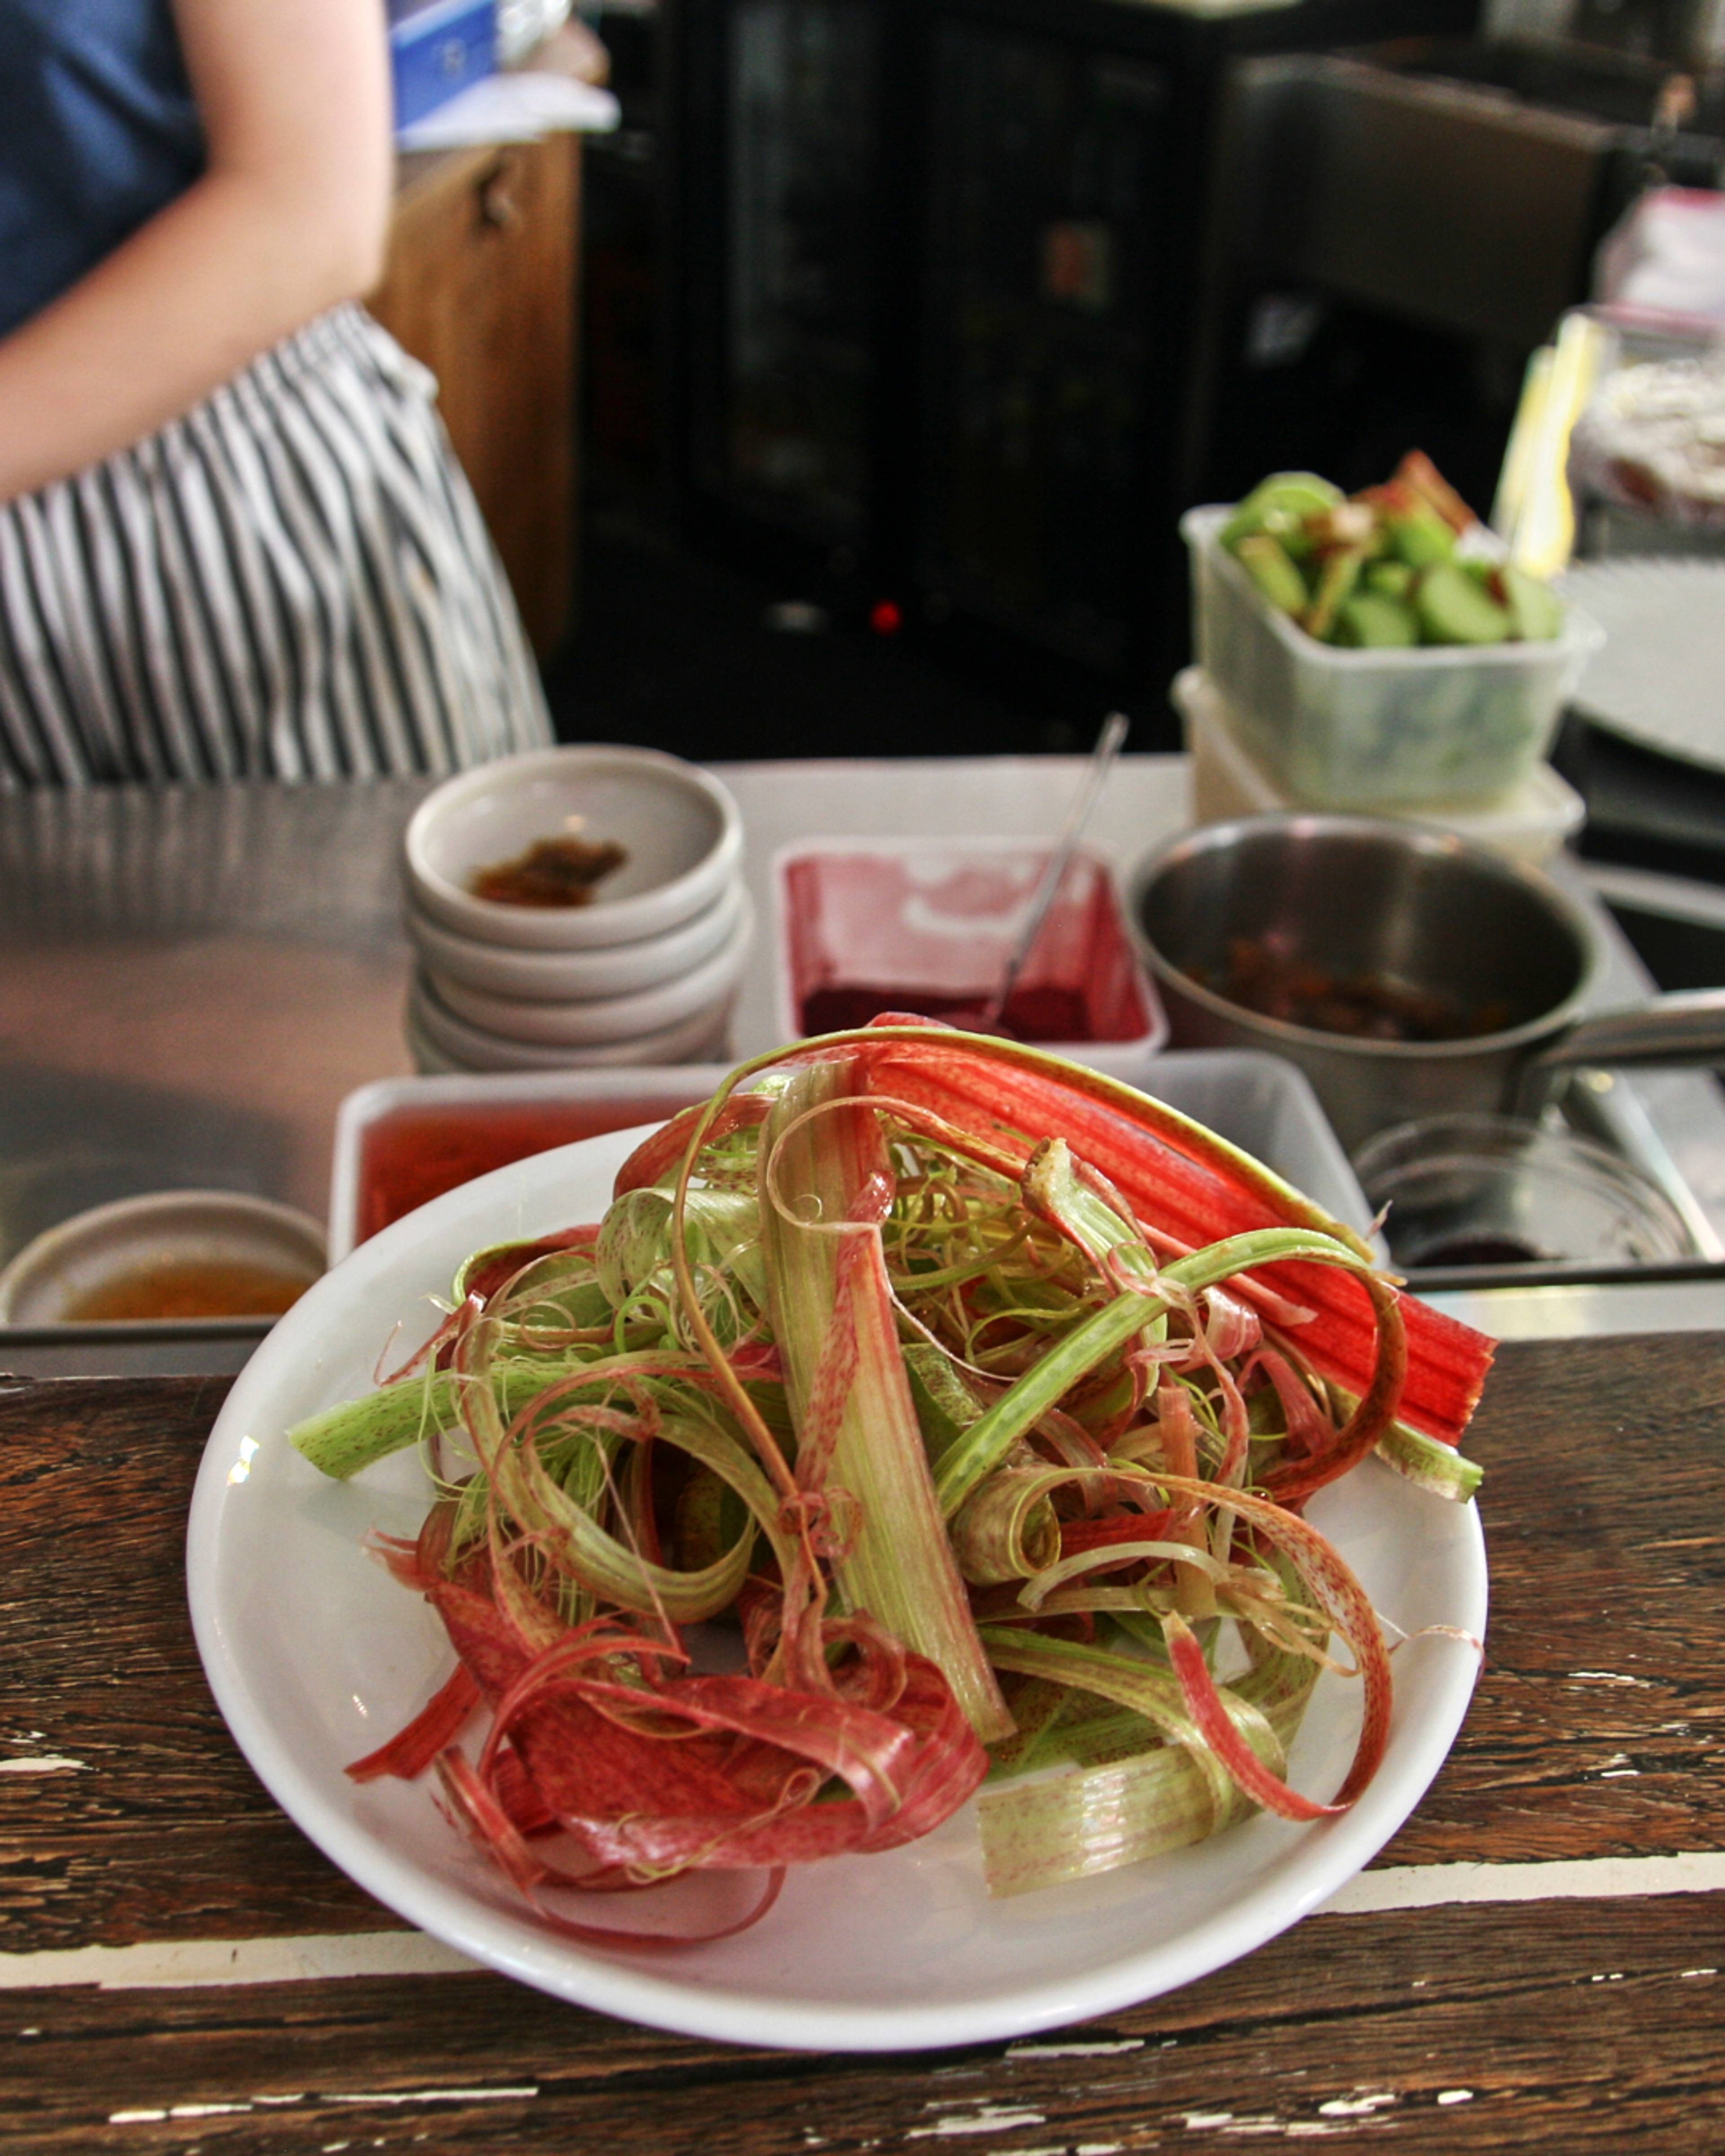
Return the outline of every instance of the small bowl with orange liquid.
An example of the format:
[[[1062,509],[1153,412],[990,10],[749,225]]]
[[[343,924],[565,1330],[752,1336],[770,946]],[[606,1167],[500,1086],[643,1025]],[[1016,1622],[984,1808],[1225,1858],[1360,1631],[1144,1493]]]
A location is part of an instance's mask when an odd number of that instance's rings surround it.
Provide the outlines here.
[[[33,1239],[0,1273],[0,1324],[12,1327],[171,1323],[279,1316],[325,1270],[326,1261],[325,1232],[313,1219],[285,1205],[243,1194],[215,1189],[157,1192],[121,1199],[74,1215]]]

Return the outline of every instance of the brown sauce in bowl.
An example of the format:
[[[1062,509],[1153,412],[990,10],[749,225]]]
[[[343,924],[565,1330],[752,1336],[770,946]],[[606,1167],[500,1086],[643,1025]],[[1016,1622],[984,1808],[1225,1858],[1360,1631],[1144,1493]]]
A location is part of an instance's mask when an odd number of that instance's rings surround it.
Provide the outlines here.
[[[586,840],[572,835],[539,839],[516,858],[475,870],[469,886],[473,895],[493,902],[547,909],[587,905],[593,901],[597,884],[625,862],[626,850],[614,840]]]
[[[1433,1043],[1476,1038],[1498,1031],[1509,1022],[1510,1011],[1498,1001],[1471,1005],[1458,998],[1417,988],[1382,975],[1346,975],[1278,949],[1266,941],[1239,937],[1230,942],[1225,976],[1219,981],[1194,969],[1200,983],[1258,1015],[1313,1030],[1358,1039],[1410,1043]]]
[[[297,1300],[310,1283],[303,1276],[254,1263],[225,1260],[167,1260],[136,1267],[89,1289],[69,1303],[64,1314],[64,1322],[99,1322],[280,1315]]]

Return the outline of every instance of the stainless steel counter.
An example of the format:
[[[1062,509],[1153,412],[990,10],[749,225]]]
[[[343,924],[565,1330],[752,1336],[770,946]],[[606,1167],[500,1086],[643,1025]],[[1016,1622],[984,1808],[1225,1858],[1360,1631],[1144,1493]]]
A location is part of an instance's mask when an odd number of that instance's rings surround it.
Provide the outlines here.
[[[0,1260],[73,1210],[143,1189],[210,1184],[272,1197],[324,1217],[334,1107],[346,1092],[370,1077],[410,1070],[399,1021],[409,962],[398,918],[393,845],[424,785],[395,782],[344,786],[110,788],[0,796]]]
[[[0,796],[0,1262],[43,1228],[85,1206],[142,1189],[205,1184],[249,1190],[325,1215],[336,1107],[358,1085],[411,1069],[401,1024],[411,961],[399,919],[395,851],[424,782],[392,781],[341,786],[129,789]],[[733,1045],[740,1056],[769,1048],[782,1036],[773,982],[773,858],[779,847],[814,836],[967,832],[1034,838],[1052,832],[1083,772],[1079,758],[734,764],[719,767],[742,807],[760,936],[737,1009]],[[1647,1329],[1725,1323],[1725,1286],[1710,1281],[1660,1289],[1507,1290],[1491,1311],[1466,1297],[1470,1312],[1498,1332]],[[1618,1085],[1632,1117],[1646,1117],[1714,1229],[1725,1233],[1725,1097],[1705,1075],[1662,1072]],[[1127,757],[1117,767],[1092,829],[1124,869],[1189,819],[1188,772],[1182,757]],[[1607,923],[1612,961],[1603,997],[1630,1001],[1647,992],[1645,973]],[[64,1365],[54,1342],[11,1340],[2,1359],[41,1373]]]
[[[322,1218],[326,1209],[334,1111],[344,1095],[367,1081],[412,1070],[402,1024],[411,959],[399,917],[397,854],[401,834],[427,783],[395,780],[341,785],[97,789],[0,796],[0,1263],[42,1229],[82,1207],[143,1189],[209,1183],[279,1199]],[[1083,768],[1081,759],[804,763],[721,766],[742,808],[759,937],[734,1022],[738,1055],[768,1049],[780,1037],[772,987],[772,858],[778,847],[809,834],[954,830],[1040,836],[1052,829]],[[1095,829],[1127,862],[1187,814],[1183,759],[1137,757],[1118,765]]]

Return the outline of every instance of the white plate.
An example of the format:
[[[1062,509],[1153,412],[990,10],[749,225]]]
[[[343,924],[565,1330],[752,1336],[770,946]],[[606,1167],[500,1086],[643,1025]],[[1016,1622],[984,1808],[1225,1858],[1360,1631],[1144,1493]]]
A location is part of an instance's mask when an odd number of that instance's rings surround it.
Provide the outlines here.
[[[351,1784],[341,1767],[393,1732],[446,1674],[449,1654],[434,1617],[360,1551],[367,1527],[413,1532],[428,1499],[416,1455],[398,1455],[345,1486],[324,1480],[290,1448],[283,1433],[303,1415],[369,1389],[380,1358],[397,1361],[429,1332],[456,1265],[475,1247],[596,1217],[637,1134],[616,1133],[510,1166],[449,1194],[361,1245],[280,1320],[237,1380],[211,1435],[192,1506],[187,1563],[195,1635],[217,1702],[259,1777],[312,1840],[362,1887],[413,1923],[492,1967],[559,1997],[645,2023],[737,2043],[853,2051],[927,2049],[1053,2028],[1169,1990],[1250,1951],[1322,1904],[1380,1848],[1414,1808],[1446,1754],[1471,1694],[1476,1660],[1455,1640],[1430,1636],[1400,1650],[1389,1750],[1374,1784],[1348,1815],[1310,1829],[1260,1816],[1201,1846],[1103,1877],[997,1902],[984,1895],[973,1819],[968,1809],[909,1849],[800,1870],[762,1923],[706,1947],[660,1952],[578,1948],[541,1927],[442,1816],[424,1784]],[[1477,1513],[1424,1495],[1371,1462],[1312,1506],[1384,1614],[1409,1632],[1438,1623],[1483,1634],[1486,1573]],[[1296,1784],[1323,1796],[1341,1781],[1358,1722],[1353,1689],[1326,1676],[1293,1752]],[[632,1904],[637,1920],[686,1928],[744,1898],[736,1880],[691,1879]],[[617,1921],[619,1905],[607,1898],[595,1920]]]
[[[1577,564],[1560,580],[1563,593],[1583,606],[1606,632],[1605,644],[1588,664],[1571,701],[1591,720],[1641,745],[1714,770],[1725,769],[1725,563],[1710,560],[1626,557]]]

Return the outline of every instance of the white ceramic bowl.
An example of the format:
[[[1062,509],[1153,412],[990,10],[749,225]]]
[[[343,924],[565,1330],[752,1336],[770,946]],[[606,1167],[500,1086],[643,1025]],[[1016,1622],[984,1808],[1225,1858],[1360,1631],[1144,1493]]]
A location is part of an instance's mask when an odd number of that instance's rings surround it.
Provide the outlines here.
[[[124,1199],[81,1212],[37,1235],[0,1273],[0,1323],[18,1326],[62,1324],[83,1297],[110,1283],[158,1266],[221,1264],[254,1265],[295,1277],[308,1285],[326,1270],[326,1243],[322,1228],[309,1216],[280,1204],[239,1193],[192,1189],[154,1193]]]
[[[746,906],[726,942],[706,961],[672,979],[630,994],[561,1003],[547,1003],[495,994],[427,970],[427,978],[443,1006],[455,1017],[484,1030],[519,1041],[550,1045],[596,1046],[620,1037],[639,1037],[676,1024],[734,993],[742,976],[752,942],[752,907]]]
[[[495,997],[553,1004],[634,994],[675,979],[711,958],[731,938],[747,908],[746,889],[739,876],[731,879],[711,904],[689,920],[659,936],[581,951],[531,950],[480,941],[449,930],[410,901],[404,912],[406,929],[428,972],[442,984],[458,983]]]
[[[415,1075],[424,1077],[470,1077],[497,1075],[459,1061],[434,1045],[420,1025],[411,1002],[403,1025]]]
[[[639,748],[565,746],[474,767],[439,786],[419,805],[403,841],[404,874],[415,902],[440,924],[472,939],[531,950],[587,950],[663,934],[710,907],[737,872],[742,853],[741,816],[730,793],[712,776],[668,754]],[[536,841],[576,832],[592,840],[615,840],[627,855],[587,906],[536,908],[478,898],[466,887],[476,870],[516,859]]]
[[[597,1044],[553,1045],[517,1040],[474,1025],[449,1012],[422,974],[415,978],[408,1004],[407,1029],[410,1048],[429,1047],[431,1056],[418,1055],[423,1067],[449,1070],[556,1070],[603,1066],[661,1064],[723,1058],[734,996],[729,992],[674,1024],[651,1032],[619,1037]]]

